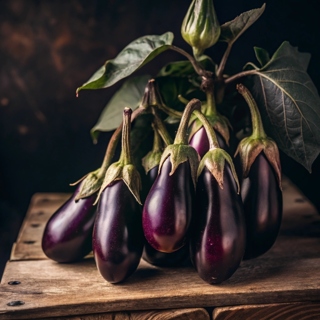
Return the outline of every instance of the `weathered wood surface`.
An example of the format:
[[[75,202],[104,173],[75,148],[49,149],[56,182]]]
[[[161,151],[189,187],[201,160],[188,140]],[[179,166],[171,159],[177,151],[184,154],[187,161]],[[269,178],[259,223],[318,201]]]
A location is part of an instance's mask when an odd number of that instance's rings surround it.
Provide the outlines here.
[[[72,264],[59,264],[40,257],[39,234],[33,239],[29,228],[41,230],[46,220],[41,222],[38,214],[40,207],[47,215],[46,219],[50,217],[49,201],[42,208],[41,195],[37,195],[34,199],[12,255],[14,260],[7,263],[0,288],[0,319],[22,319],[71,316],[129,310],[152,310],[172,308],[185,308],[246,305],[320,301],[320,279],[318,271],[320,267],[320,216],[312,205],[303,196],[299,191],[286,180],[283,185],[284,193],[284,217],[280,235],[274,247],[266,254],[253,260],[243,261],[240,267],[230,279],[219,285],[211,286],[202,281],[190,265],[178,268],[167,269],[154,267],[142,261],[137,271],[124,284],[112,285],[103,280],[97,271],[93,259],[89,258],[80,263]],[[22,249],[18,249],[21,241],[33,241],[37,241],[29,245],[39,249],[26,251],[24,257]],[[24,301],[21,306],[7,306],[12,301]],[[42,225],[36,228],[31,226],[35,218]],[[21,281],[20,285],[8,285],[9,281]],[[58,207],[58,200],[54,204]],[[36,260],[22,260],[31,258]]]
[[[188,308],[184,309],[176,309],[156,311],[142,311],[122,312],[110,313],[87,315],[71,317],[58,317],[53,319],[56,320],[210,320],[209,313],[205,309],[199,308]],[[42,320],[53,320],[52,318],[46,318]]]
[[[320,303],[290,303],[286,304],[280,304],[258,305],[251,305],[228,307],[223,307],[215,308],[213,312],[212,319],[215,320],[284,320],[313,320],[320,319]]]

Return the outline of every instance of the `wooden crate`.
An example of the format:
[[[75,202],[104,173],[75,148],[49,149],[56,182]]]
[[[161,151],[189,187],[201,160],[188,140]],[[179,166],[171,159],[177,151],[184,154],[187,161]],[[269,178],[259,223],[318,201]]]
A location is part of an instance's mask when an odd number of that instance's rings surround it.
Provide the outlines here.
[[[140,319],[218,319],[320,319],[320,216],[314,207],[291,182],[285,179],[283,184],[284,208],[284,215],[280,234],[273,248],[266,254],[258,258],[242,262],[240,267],[230,279],[218,285],[210,285],[201,280],[191,266],[175,268],[157,268],[141,260],[138,270],[123,284],[113,285],[106,282],[98,273],[93,259],[90,255],[80,263],[68,264],[59,264],[47,259],[42,252],[40,243],[45,223],[51,215],[69,196],[68,194],[37,194],[32,198],[30,206],[16,242],[13,247],[10,260],[6,266],[0,286],[0,319],[92,319]]]

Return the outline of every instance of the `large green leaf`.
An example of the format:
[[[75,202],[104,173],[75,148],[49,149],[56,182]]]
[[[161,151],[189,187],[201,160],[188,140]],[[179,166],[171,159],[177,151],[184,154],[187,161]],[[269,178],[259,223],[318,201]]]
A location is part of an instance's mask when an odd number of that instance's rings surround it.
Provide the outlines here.
[[[252,72],[254,74],[253,79],[252,92],[258,104],[263,120],[266,131],[277,143],[281,150],[311,171],[312,164],[320,151],[320,99],[317,90],[307,72],[310,55],[305,53],[300,53],[297,48],[291,46],[288,42],[284,42],[274,54],[270,60],[261,68],[256,67]]]
[[[162,52],[170,48],[174,38],[173,33],[169,32],[162,35],[150,35],[139,38],[132,42],[120,52],[116,58],[106,61],[105,65],[100,68],[87,82],[77,89],[78,92],[83,89],[95,89],[106,88],[114,84],[120,80],[130,75],[137,70],[150,61]]]
[[[227,22],[221,26],[221,32],[219,40],[220,41],[231,43],[235,42],[240,36],[243,33],[261,16],[265,9],[265,3],[261,8],[255,9],[250,10],[241,14],[233,20],[228,22]]]
[[[134,77],[128,79],[122,86],[114,95],[108,103],[102,112],[100,117],[97,123],[91,130],[91,134],[94,141],[97,141],[98,136],[101,131],[105,132],[110,131],[115,129],[119,126],[122,121],[123,109],[126,107],[130,107],[131,109],[135,109],[141,101],[146,86],[150,77],[148,74],[143,76]]]

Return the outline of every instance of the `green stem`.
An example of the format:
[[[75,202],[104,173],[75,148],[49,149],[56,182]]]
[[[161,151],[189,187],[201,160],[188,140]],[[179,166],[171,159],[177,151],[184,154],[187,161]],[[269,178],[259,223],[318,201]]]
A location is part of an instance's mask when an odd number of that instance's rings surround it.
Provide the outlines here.
[[[162,139],[155,124],[153,122],[152,126],[154,133],[153,146],[152,151],[154,152],[158,152],[163,150],[163,146]]]
[[[208,78],[212,76],[212,72],[203,69],[196,59],[191,55],[182,49],[178,47],[172,45],[168,47],[170,48],[170,49],[179,53],[185,56],[191,63],[195,71],[198,75],[208,77]]]
[[[205,111],[205,115],[208,116],[212,116],[217,114],[217,110],[213,90],[209,90],[207,91],[206,92],[206,97],[207,107]]]
[[[257,106],[256,102],[248,89],[242,84],[238,84],[237,87],[238,92],[241,94],[247,103],[249,107],[251,115],[252,127],[252,136],[255,138],[266,138],[267,136],[264,130],[262,121],[260,113]]]
[[[177,118],[181,118],[182,116],[182,112],[177,111],[169,107],[164,104],[160,104],[162,105],[158,105],[159,109],[160,109],[166,113],[167,115],[172,116]]]
[[[216,134],[213,128],[207,119],[204,115],[204,114],[199,111],[200,110],[195,110],[194,113],[202,123],[205,130],[207,134],[209,142],[209,149],[212,150],[210,149],[220,148],[219,145],[216,135]]]
[[[223,75],[223,74],[227,60],[230,54],[233,43],[234,42],[229,42],[226,50],[220,62],[218,69],[216,73],[218,79],[222,79]]]
[[[172,144],[172,139],[162,121],[158,115],[156,109],[157,108],[152,107],[152,112],[154,116],[153,122],[155,127],[160,135],[165,144],[168,145]]]
[[[124,165],[132,164],[131,147],[130,140],[131,122],[132,109],[125,107],[123,113],[122,131],[121,146],[121,152],[119,162],[120,162]]]
[[[228,84],[234,81],[235,80],[236,80],[245,76],[258,74],[259,73],[255,70],[246,70],[248,71],[244,71],[236,74],[225,79],[224,82],[226,84]]]
[[[107,170],[110,165],[111,165],[115,152],[117,146],[122,132],[122,128],[123,124],[121,123],[117,129],[115,131],[109,141],[108,145],[102,164],[98,173],[99,177],[104,177]],[[131,122],[138,116],[143,112],[145,111],[145,107],[139,107],[132,112],[131,118]]]
[[[201,108],[201,104],[200,100],[196,99],[192,99],[186,106],[181,118],[174,142],[174,144],[180,144],[187,145],[188,143],[187,131],[190,118],[192,113],[196,110],[200,110]]]

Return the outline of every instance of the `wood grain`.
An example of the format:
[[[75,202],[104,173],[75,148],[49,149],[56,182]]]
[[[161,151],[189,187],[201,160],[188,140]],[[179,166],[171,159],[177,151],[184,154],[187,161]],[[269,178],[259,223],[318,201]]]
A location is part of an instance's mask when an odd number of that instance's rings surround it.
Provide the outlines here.
[[[258,305],[249,305],[243,306],[225,307],[215,308],[213,312],[212,319],[215,320],[272,320],[313,320],[320,319],[320,303],[292,303],[288,304],[280,304]]]
[[[78,316],[72,317],[58,317],[53,320],[210,320],[210,316],[206,310],[202,308],[191,308],[189,309],[176,309],[156,311],[121,312],[111,313],[98,314]],[[52,318],[45,318],[42,320],[52,320]]]
[[[273,248],[266,254],[258,258],[242,262],[240,267],[231,278],[219,285],[212,286],[207,284],[200,279],[191,265],[175,268],[157,268],[141,260],[138,270],[123,284],[111,285],[99,275],[92,257],[79,263],[71,264],[59,264],[40,256],[39,235],[32,238],[31,222],[40,221],[36,214],[41,208],[48,217],[61,202],[56,196],[52,204],[41,201],[43,195],[37,195],[31,204],[29,212],[14,249],[14,258],[21,257],[8,262],[0,286],[0,319],[22,319],[87,315],[128,310],[133,311],[187,308],[222,307],[230,306],[303,302],[320,302],[320,279],[318,272],[320,265],[320,216],[312,204],[286,179],[283,184],[284,192],[284,216],[280,234]],[[24,254],[18,247],[24,239],[35,239],[36,242],[25,247]],[[6,305],[12,301],[24,301],[22,305],[13,307]],[[21,281],[19,285],[8,285],[9,281]],[[35,249],[31,250],[32,245]]]

